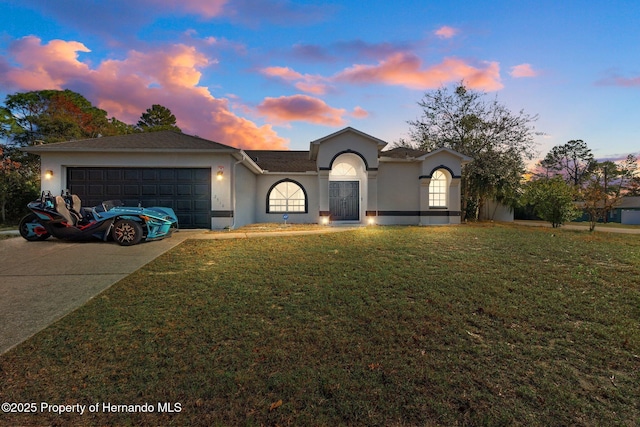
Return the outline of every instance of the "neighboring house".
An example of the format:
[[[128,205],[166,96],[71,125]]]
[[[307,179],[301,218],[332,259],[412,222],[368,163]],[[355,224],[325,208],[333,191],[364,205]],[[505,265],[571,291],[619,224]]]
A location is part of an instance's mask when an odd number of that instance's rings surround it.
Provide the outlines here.
[[[636,197],[623,197],[620,204],[616,205],[614,209],[610,214],[611,222],[619,222],[628,225],[640,225],[640,197],[634,196]]]
[[[619,203],[615,205],[613,209],[607,213],[606,222],[617,223],[628,225],[640,225],[640,197],[634,196],[622,197]],[[589,213],[583,212],[582,216],[575,221],[579,222],[589,221]],[[584,205],[578,202],[578,207],[580,208]],[[604,222],[602,219],[598,222]]]
[[[615,217],[619,219],[620,223],[628,225],[640,225],[640,197],[623,197],[621,202],[615,209]]]
[[[94,205],[108,199],[120,199],[126,204],[172,207],[178,215],[181,228],[233,228],[252,223],[282,222],[286,214],[288,223],[379,224],[460,224],[460,179],[462,166],[472,160],[468,157],[445,148],[430,152],[401,148],[382,151],[388,143],[349,127],[312,142],[309,151],[242,150],[200,138],[170,131],[134,134],[32,146],[24,150],[41,156],[42,190],[56,192],[67,189],[80,196],[85,205]]]

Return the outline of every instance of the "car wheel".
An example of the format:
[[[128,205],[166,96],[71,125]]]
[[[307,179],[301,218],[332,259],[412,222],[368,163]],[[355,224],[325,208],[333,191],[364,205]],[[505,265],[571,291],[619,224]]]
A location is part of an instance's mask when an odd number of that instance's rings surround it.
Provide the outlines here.
[[[116,221],[112,230],[112,238],[118,243],[123,246],[129,246],[137,244],[142,240],[143,234],[142,226],[136,221],[125,219]]]
[[[40,234],[38,234],[30,230],[28,224],[38,224],[44,231],[44,228],[41,224],[39,218],[36,214],[31,213],[22,218],[19,224],[19,231],[21,236],[25,239],[29,241],[41,241],[45,240],[50,237],[49,233],[45,231]]]

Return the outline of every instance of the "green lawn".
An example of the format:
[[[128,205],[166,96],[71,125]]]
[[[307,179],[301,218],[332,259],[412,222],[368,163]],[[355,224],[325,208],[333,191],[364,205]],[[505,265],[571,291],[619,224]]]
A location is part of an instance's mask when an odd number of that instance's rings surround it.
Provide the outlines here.
[[[453,227],[372,227],[326,235],[186,242],[107,290],[94,300],[0,358],[0,402],[46,402],[52,404],[154,405],[155,413],[106,413],[101,405],[95,414],[0,414],[0,425],[271,425],[456,426],[637,425],[640,415],[640,240],[637,235],[620,235],[507,225],[478,224]],[[158,402],[179,404],[180,412],[158,413]]]

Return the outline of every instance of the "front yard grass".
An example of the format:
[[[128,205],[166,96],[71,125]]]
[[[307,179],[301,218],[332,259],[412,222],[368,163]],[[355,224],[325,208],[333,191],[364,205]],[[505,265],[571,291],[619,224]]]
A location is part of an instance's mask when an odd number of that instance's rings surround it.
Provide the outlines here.
[[[455,227],[373,227],[324,235],[208,241],[188,241],[150,263],[49,328],[0,357],[0,402],[46,402],[54,404],[154,405],[154,413],[105,412],[78,414],[0,414],[0,425],[204,425],[389,426],[520,425],[635,426],[640,418],[640,240],[637,235],[618,235],[510,225],[473,224]],[[179,404],[179,412],[159,412],[158,403]]]

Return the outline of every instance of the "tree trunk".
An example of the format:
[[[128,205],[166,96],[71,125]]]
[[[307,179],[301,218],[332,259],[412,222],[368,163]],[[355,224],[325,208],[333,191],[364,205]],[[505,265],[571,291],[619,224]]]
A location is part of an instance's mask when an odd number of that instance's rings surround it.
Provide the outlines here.
[[[1,221],[3,224],[6,223],[6,200],[2,200],[1,202],[0,200],[0,207]]]

